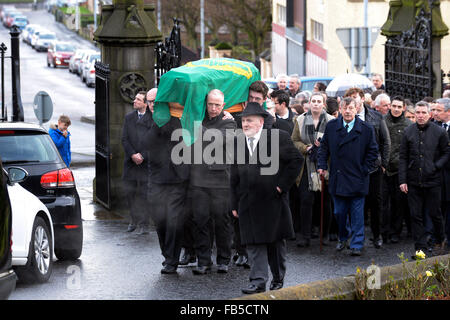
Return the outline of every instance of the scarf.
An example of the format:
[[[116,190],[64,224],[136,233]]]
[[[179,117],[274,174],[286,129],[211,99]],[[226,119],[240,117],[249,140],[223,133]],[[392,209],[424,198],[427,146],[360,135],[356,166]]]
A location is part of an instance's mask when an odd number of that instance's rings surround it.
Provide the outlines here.
[[[317,125],[317,131],[315,126],[311,111],[309,111],[305,114],[303,124],[301,128],[299,128],[300,132],[301,139],[303,143],[309,145],[309,144],[314,145],[314,143],[317,139],[322,137],[323,135],[328,121],[326,116],[326,112],[327,111],[323,110],[319,117],[319,121]],[[320,191],[321,187],[320,178],[317,172],[317,164],[311,160],[309,154],[306,155],[305,161],[308,179],[309,189],[311,191]]]

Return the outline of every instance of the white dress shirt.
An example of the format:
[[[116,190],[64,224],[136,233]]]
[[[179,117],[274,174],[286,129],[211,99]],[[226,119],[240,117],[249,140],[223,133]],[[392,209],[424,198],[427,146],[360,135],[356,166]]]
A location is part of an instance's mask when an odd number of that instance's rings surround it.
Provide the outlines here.
[[[249,138],[252,138],[250,137],[246,137],[247,147],[249,151],[251,157],[252,155],[253,157],[253,153],[260,138],[262,131],[263,127],[261,127],[259,131],[253,136],[254,140],[253,141],[253,150],[251,149],[250,144]]]

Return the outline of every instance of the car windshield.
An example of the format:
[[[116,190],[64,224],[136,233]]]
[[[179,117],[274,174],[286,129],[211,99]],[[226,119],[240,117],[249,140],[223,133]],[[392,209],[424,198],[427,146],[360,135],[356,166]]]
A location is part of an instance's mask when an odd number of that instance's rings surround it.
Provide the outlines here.
[[[21,18],[19,17],[14,19],[16,20],[14,21],[19,22],[25,22],[28,20],[25,18]]]
[[[14,162],[20,162],[24,163],[29,162],[53,162],[58,160],[57,150],[52,146],[52,142],[50,136],[46,134],[24,134],[22,135],[0,135],[0,153],[3,163]]]
[[[89,62],[92,62],[96,60],[100,60],[100,55],[92,55],[91,57],[90,55]]]
[[[74,51],[74,47],[72,45],[68,44],[57,44],[56,47],[56,51],[72,52]]]
[[[54,39],[56,38],[55,35],[49,34],[40,34],[39,38],[42,39]]]

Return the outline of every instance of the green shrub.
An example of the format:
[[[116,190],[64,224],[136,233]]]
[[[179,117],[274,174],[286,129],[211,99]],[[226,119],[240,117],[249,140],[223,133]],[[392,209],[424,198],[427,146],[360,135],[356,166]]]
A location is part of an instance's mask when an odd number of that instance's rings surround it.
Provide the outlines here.
[[[233,48],[229,43],[225,42],[222,42],[218,43],[215,47],[216,50],[231,50]]]

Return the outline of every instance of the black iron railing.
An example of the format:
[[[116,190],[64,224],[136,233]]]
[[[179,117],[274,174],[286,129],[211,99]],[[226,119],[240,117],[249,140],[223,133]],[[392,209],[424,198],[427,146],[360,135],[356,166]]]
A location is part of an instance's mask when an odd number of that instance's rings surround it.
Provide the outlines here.
[[[171,32],[170,36],[165,38],[164,42],[158,42],[155,48],[155,86],[157,87],[159,84],[161,76],[172,68],[179,67],[181,63],[181,43],[179,21],[178,19],[174,18],[174,25]]]

